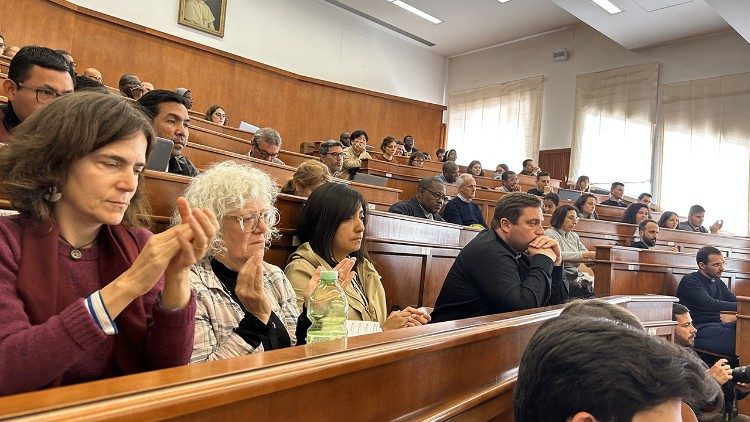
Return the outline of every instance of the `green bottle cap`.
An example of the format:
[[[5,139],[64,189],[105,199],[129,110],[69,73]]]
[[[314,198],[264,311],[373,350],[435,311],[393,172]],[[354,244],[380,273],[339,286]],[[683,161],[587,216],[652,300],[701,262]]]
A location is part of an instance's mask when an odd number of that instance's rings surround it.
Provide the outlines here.
[[[320,276],[320,280],[322,281],[331,282],[335,282],[338,278],[338,271],[321,271]]]

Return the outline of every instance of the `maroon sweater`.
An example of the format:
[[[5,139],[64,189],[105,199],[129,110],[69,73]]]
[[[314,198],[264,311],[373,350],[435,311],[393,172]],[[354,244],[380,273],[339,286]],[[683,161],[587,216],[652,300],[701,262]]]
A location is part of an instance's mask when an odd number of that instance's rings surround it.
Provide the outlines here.
[[[0,395],[19,393],[43,388],[62,375],[62,385],[102,379],[114,375],[113,350],[115,336],[108,336],[97,326],[84,306],[84,299],[102,287],[98,272],[99,247],[84,249],[82,258],[77,262],[69,258],[70,246],[60,241],[58,252],[60,261],[67,269],[67,273],[75,276],[70,279],[71,292],[79,299],[43,324],[32,326],[25,312],[23,303],[17,295],[15,286],[19,267],[21,230],[18,217],[0,217],[0,357]],[[173,311],[161,309],[156,297],[163,288],[164,282],[163,276],[154,287],[143,296],[147,318],[148,334],[145,338],[149,369],[159,369],[187,364],[192,353],[196,303],[194,294],[185,308]],[[144,229],[134,229],[140,250],[152,234]]]

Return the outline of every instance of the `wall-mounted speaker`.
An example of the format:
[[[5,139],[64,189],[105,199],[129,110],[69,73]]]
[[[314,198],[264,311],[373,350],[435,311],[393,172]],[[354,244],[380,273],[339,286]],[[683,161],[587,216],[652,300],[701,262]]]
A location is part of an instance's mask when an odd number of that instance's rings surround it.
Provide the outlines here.
[[[568,54],[568,50],[565,48],[561,49],[557,49],[552,51],[552,57],[553,61],[563,61],[567,60],[569,56]]]

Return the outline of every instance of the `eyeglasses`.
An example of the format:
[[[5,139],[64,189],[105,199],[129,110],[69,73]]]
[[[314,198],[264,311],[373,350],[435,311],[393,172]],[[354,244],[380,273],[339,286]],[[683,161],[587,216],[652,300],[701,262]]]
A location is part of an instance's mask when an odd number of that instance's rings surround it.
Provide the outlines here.
[[[338,159],[344,156],[343,152],[338,152],[336,153],[326,153],[321,155],[329,155],[335,158],[336,159]]]
[[[443,202],[448,202],[450,198],[447,196],[439,192],[435,192],[427,189],[421,189],[424,191],[428,192],[434,196],[434,198],[435,198]]]
[[[240,216],[226,217],[231,219],[235,219],[239,222],[240,228],[245,233],[254,231],[258,226],[258,225],[262,218],[268,228],[276,225],[280,218],[279,211],[275,208],[271,208],[259,213],[253,213],[246,216]]]
[[[253,145],[255,149],[257,149],[263,159],[274,158],[278,157],[278,152],[276,153],[270,153],[259,148],[258,144],[254,143]]]
[[[213,115],[220,118],[225,118],[226,116],[226,114],[218,112],[215,112]]]
[[[20,82],[15,82],[19,89],[26,89],[30,90],[35,91],[36,95],[36,100],[38,103],[45,104],[50,101],[61,96],[70,93],[68,92],[59,93],[49,88],[34,88]]]

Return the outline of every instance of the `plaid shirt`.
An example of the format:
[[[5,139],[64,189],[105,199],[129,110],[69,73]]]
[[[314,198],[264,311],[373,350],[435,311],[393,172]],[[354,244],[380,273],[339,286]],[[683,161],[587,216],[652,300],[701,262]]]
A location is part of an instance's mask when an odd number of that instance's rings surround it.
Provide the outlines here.
[[[263,351],[263,345],[254,348],[235,332],[245,314],[241,307],[231,296],[212,270],[210,260],[205,259],[192,267],[189,276],[190,284],[196,295],[197,306],[194,345],[190,363],[203,362],[250,354]],[[271,305],[272,310],[282,321],[290,337],[292,345],[296,344],[295,334],[297,319],[300,313],[296,304],[296,295],[288,279],[280,268],[264,262],[264,290]]]

